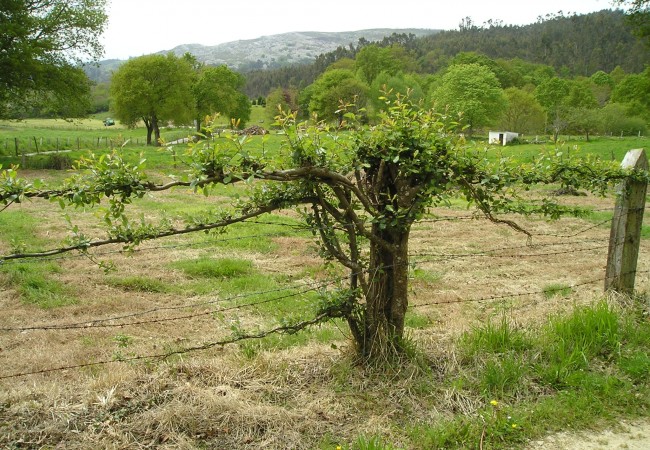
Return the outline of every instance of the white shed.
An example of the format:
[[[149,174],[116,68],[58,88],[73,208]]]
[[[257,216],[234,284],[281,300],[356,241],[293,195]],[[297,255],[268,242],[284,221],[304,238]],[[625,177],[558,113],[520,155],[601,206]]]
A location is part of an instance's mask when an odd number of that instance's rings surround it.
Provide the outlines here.
[[[489,131],[489,144],[497,144],[505,146],[506,144],[510,142],[514,139],[519,137],[519,133],[503,131]]]

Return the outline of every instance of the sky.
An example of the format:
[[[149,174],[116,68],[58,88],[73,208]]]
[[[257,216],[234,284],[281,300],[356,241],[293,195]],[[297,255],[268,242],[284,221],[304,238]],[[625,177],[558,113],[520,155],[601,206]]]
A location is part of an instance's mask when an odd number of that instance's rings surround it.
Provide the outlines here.
[[[523,25],[535,22],[538,17],[557,12],[582,14],[612,8],[611,0],[453,0],[449,1],[421,0],[324,0],[316,2],[307,0],[224,0],[108,0],[109,23],[103,36],[105,52],[103,59],[126,59],[171,49],[182,44],[216,45],[221,43],[295,31],[321,31],[325,32],[352,31],[375,28],[396,28],[457,29],[462,18],[471,17],[474,24],[480,25],[490,19],[500,19],[504,24]]]

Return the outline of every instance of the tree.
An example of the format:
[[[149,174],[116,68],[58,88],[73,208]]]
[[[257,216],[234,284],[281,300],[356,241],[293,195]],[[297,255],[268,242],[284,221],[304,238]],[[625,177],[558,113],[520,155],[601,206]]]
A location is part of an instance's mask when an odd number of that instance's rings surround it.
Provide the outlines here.
[[[297,112],[299,109],[298,103],[299,99],[297,89],[275,88],[266,98],[266,103],[267,107],[266,112],[266,116],[270,123],[274,123],[276,118],[280,111],[284,111]]]
[[[155,145],[159,145],[160,133],[160,123],[165,124],[169,121],[173,121],[178,124],[190,122],[194,116],[194,109],[192,93],[193,70],[190,64],[186,59],[177,57],[171,54],[165,55],[150,55],[132,59],[123,64],[113,75],[111,85],[111,107],[115,115],[121,122],[134,127],[139,120],[143,121],[147,129],[147,146],[152,144],[152,133],[155,138]]]
[[[0,93],[0,117],[7,117],[26,108],[45,108],[68,116],[86,114],[89,104],[90,86],[87,78],[77,63],[84,59],[97,61],[103,52],[99,39],[106,23],[105,0],[1,0],[0,5]]]
[[[366,84],[370,85],[381,72],[387,72],[391,74],[395,74],[401,70],[401,64],[393,55],[390,48],[384,48],[374,45],[370,45],[360,50],[356,57],[356,69],[360,77]]]
[[[567,125],[566,117],[564,116],[565,110],[565,102],[570,90],[570,85],[566,80],[555,77],[542,82],[535,90],[534,94],[536,98],[545,110],[547,126],[551,127],[553,131],[553,139],[556,143],[560,133]]]
[[[574,80],[569,83],[570,87],[569,92],[564,102],[566,111],[567,123],[571,130],[580,133],[584,133],[588,142],[590,138],[590,134],[596,130],[600,124],[600,117],[597,111],[598,106],[598,102],[592,89],[591,83],[589,79]]]
[[[285,114],[281,120],[291,156],[280,162],[252,156],[245,148],[246,139],[233,139],[229,144],[202,142],[192,145],[187,155],[191,174],[160,185],[151,181],[142,165],[127,164],[119,152],[83,160],[80,165],[88,172],[77,175],[55,190],[40,189],[20,178],[14,169],[0,172],[0,203],[7,205],[29,198],[59,199],[62,205],[92,206],[108,199],[103,221],[108,227],[108,238],[96,241],[76,231],[68,246],[37,254],[41,257],[75,250],[88,251],[102,245],[120,243],[135,245],[149,239],[221,228],[285,208],[300,208],[307,224],[319,241],[322,255],[346,268],[347,276],[338,288],[324,294],[319,309],[314,318],[288,325],[293,331],[338,316],[347,321],[358,355],[365,359],[383,361],[402,354],[407,347],[404,340],[404,323],[408,305],[409,261],[408,244],[412,225],[424,216],[429,206],[442,204],[459,195],[474,205],[489,219],[525,233],[515,222],[497,218],[498,213],[544,214],[553,217],[570,213],[581,214],[583,210],[557,205],[553,196],[530,202],[527,196],[519,196],[517,186],[525,187],[539,183],[599,191],[627,175],[612,168],[612,162],[584,159],[542,157],[531,163],[502,159],[493,163],[485,159],[482,152],[467,147],[449,117],[398,99],[384,111],[377,126],[348,128],[344,134],[324,123],[296,123],[295,114]],[[186,187],[208,196],[214,185],[246,182],[252,192],[229,210],[206,212],[190,218],[186,224],[175,228],[167,219],[157,224],[129,220],[129,204],[150,192]],[[37,256],[19,253],[0,257],[0,261]],[[349,111],[345,116],[352,126],[356,117]]]
[[[498,120],[506,106],[506,99],[495,74],[485,66],[473,63],[455,65],[451,66],[441,80],[439,85],[431,94],[431,102],[438,108],[448,108],[449,112],[458,115],[462,115],[462,121],[469,126],[471,135],[472,130],[489,124]]]
[[[639,133],[645,133],[647,129],[647,124],[641,117],[628,115],[627,107],[623,104],[610,102],[598,111],[600,118],[599,122],[601,127],[600,131],[604,134],[611,135],[635,135]]]
[[[506,130],[515,131],[521,133],[534,133],[543,129],[544,123],[544,111],[531,92],[512,87],[504,91],[507,101],[507,106],[503,114],[501,122],[501,127]]]
[[[635,33],[642,38],[650,38],[650,0],[614,0],[613,3],[628,8],[627,12],[628,20],[634,29]]]
[[[247,96],[241,90],[246,82],[244,76],[231,70],[226,65],[215,67],[199,67],[197,78],[192,87],[192,91],[196,103],[197,121],[197,131],[200,130],[201,117],[215,113],[219,114],[227,119],[229,123],[239,123],[242,128],[250,118],[251,106]]]
[[[321,119],[328,121],[341,120],[341,104],[354,104],[359,108],[364,107],[367,99],[367,93],[368,89],[367,85],[358,79],[353,72],[343,69],[336,69],[325,72],[311,86],[309,90],[309,112],[318,114]]]
[[[639,74],[630,74],[623,78],[616,86],[612,94],[612,101],[620,103],[624,103],[628,105],[628,115],[633,116],[639,116],[644,118],[650,124],[650,66]]]
[[[415,103],[424,100],[425,95],[417,79],[413,75],[400,73],[393,75],[386,72],[382,72],[376,77],[369,90],[369,97],[376,112],[384,108],[386,99],[393,101],[397,99],[397,96],[408,97]]]
[[[598,71],[591,75],[590,79],[591,83],[591,88],[596,99],[600,107],[602,107],[609,101],[614,84],[614,80],[612,76],[608,74],[603,71]]]

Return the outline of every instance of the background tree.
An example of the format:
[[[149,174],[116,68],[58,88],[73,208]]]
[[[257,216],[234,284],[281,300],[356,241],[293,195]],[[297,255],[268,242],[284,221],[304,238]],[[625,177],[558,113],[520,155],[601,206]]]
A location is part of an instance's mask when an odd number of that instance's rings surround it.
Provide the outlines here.
[[[650,66],[639,74],[630,74],[623,78],[616,86],[612,94],[612,101],[626,104],[628,108],[628,116],[640,116],[648,123],[650,123]]]
[[[614,86],[614,80],[612,76],[608,74],[603,71],[598,71],[591,75],[590,79],[591,83],[591,88],[596,99],[598,103],[601,107],[605,105],[611,98],[611,93]]]
[[[169,121],[173,121],[178,124],[188,123],[195,117],[192,92],[193,70],[190,64],[186,59],[177,57],[171,54],[165,55],[152,55],[131,59],[124,64],[114,73],[111,84],[111,107],[115,115],[121,122],[130,126],[134,126],[142,119],[147,129],[147,146],[152,144],[152,133],[155,138],[155,145],[159,145],[160,132],[159,128],[161,123],[165,124]]]
[[[585,134],[587,142],[590,138],[590,134],[596,130],[599,126],[600,115],[597,113],[598,104],[589,79],[583,79],[581,80],[574,80],[570,82],[569,92],[564,101],[568,126],[571,131]]]
[[[299,109],[298,101],[299,102],[298,92],[296,89],[286,88],[276,88],[266,98],[266,103],[267,107],[265,113],[266,117],[270,124],[275,123],[275,117],[279,114],[280,110],[284,111],[297,112]]]
[[[629,21],[638,36],[646,39],[650,37],[650,0],[613,0],[613,3],[627,8],[628,21]]]
[[[600,132],[607,135],[635,135],[639,133],[646,133],[648,127],[646,121],[639,116],[629,115],[628,108],[625,104],[610,102],[598,111],[600,118],[599,122],[600,126]]]
[[[226,65],[215,67],[200,67],[197,77],[191,89],[196,103],[197,123],[197,131],[199,131],[202,117],[218,112],[222,117],[226,118],[228,123],[233,123],[232,119],[242,127],[250,120],[251,106],[247,96],[242,91],[246,81],[243,75],[230,70]]]
[[[407,95],[415,103],[425,99],[425,95],[415,75],[400,73],[393,75],[387,72],[382,72],[374,80],[370,88],[368,96],[375,112],[384,108],[386,100],[394,101],[399,94],[403,97]]]
[[[353,72],[345,69],[335,69],[326,72],[317,79],[309,89],[309,112],[318,114],[319,118],[328,121],[341,120],[342,116],[341,109],[341,102],[350,104],[354,104],[359,108],[365,107],[367,99],[368,86],[357,78]]]
[[[430,96],[430,100],[438,109],[447,108],[449,112],[458,115],[462,114],[463,123],[467,124],[470,128],[470,134],[475,129],[499,120],[501,113],[506,109],[506,98],[495,74],[488,67],[475,63],[470,64],[460,64],[451,66],[441,80],[439,86],[434,89]]]
[[[500,124],[502,129],[516,132],[529,134],[538,132],[543,130],[545,115],[543,109],[532,93],[515,87],[512,87],[504,90],[507,102]]]
[[[108,112],[110,107],[110,82],[95,83],[91,88],[91,108],[90,112],[94,114],[101,112]]]
[[[546,127],[553,130],[553,140],[556,142],[561,131],[565,129],[567,125],[565,103],[570,89],[570,85],[566,80],[554,77],[543,82],[535,89],[534,94],[536,98],[545,110],[546,114]]]
[[[82,69],[75,65],[83,60],[98,60],[104,51],[98,39],[103,31],[107,18],[105,11],[105,0],[1,0],[0,5],[0,102],[0,117],[8,117],[24,109],[43,108],[68,116],[86,114],[89,103],[90,84]]]
[[[368,85],[372,84],[375,78],[382,72],[386,72],[390,74],[395,74],[401,70],[401,64],[393,55],[390,48],[384,48],[374,45],[370,45],[360,50],[356,57],[356,69],[361,79]]]

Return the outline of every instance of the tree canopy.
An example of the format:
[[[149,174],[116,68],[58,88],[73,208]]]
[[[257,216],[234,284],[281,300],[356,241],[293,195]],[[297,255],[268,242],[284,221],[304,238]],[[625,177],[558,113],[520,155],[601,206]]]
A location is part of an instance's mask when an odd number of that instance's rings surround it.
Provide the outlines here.
[[[316,113],[321,119],[330,121],[340,119],[341,102],[346,103],[353,103],[360,107],[364,106],[367,99],[368,86],[357,78],[352,71],[344,69],[334,69],[326,72],[314,82],[310,89],[309,110],[312,113]]]
[[[448,108],[449,112],[458,115],[462,114],[463,122],[471,128],[480,127],[498,119],[506,106],[506,101],[503,91],[496,76],[488,67],[476,63],[452,65],[442,78],[439,86],[435,88],[431,94],[431,101],[438,108]]]
[[[244,76],[231,70],[226,65],[215,67],[199,67],[196,80],[192,87],[192,92],[196,102],[196,111],[198,119],[217,112],[227,119],[229,123],[233,120],[243,126],[250,118],[251,106],[247,96],[240,91],[246,82]]]
[[[0,117],[19,116],[27,109],[39,108],[70,116],[86,114],[89,106],[90,84],[82,69],[77,64],[84,60],[98,60],[103,51],[99,38],[106,24],[105,0],[1,0],[0,5],[0,107]]]
[[[187,59],[169,55],[150,55],[132,59],[121,66],[113,76],[111,86],[111,107],[116,117],[122,122],[130,126],[135,126],[138,121],[142,120],[147,128],[147,145],[151,145],[153,133],[156,146],[160,137],[160,124],[165,124],[169,121],[173,121],[177,124],[188,123],[194,118],[194,109],[192,91],[193,69]]]
[[[632,25],[637,35],[646,39],[650,38],[650,1],[646,0],[614,0],[614,3],[628,8],[627,15],[628,13],[628,20]]]

